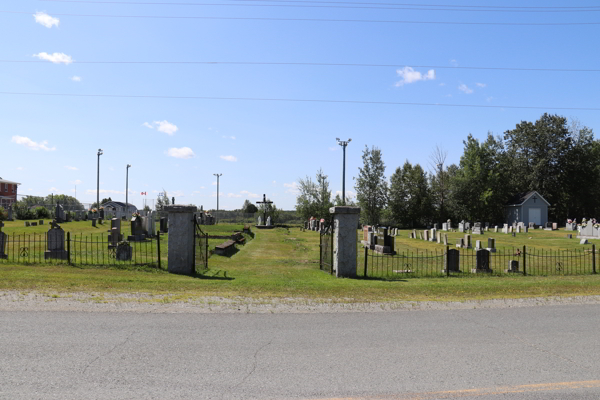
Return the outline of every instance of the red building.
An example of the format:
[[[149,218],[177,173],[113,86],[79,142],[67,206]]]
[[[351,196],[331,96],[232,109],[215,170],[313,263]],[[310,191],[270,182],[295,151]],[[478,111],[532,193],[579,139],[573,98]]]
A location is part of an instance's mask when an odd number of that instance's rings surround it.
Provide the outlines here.
[[[0,207],[6,208],[13,203],[17,201],[18,186],[20,183],[10,181],[0,178]]]

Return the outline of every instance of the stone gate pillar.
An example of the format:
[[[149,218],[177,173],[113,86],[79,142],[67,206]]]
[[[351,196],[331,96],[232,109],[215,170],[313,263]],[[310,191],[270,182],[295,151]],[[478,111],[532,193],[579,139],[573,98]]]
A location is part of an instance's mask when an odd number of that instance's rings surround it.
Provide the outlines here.
[[[337,277],[356,277],[357,273],[357,230],[360,214],[360,207],[338,206],[330,208],[330,213],[333,214],[334,221],[333,256],[333,266]]]
[[[197,207],[190,205],[170,205],[163,208],[168,214],[168,272],[189,275],[193,274],[195,270],[194,247],[195,243],[194,234],[195,232],[194,217]]]

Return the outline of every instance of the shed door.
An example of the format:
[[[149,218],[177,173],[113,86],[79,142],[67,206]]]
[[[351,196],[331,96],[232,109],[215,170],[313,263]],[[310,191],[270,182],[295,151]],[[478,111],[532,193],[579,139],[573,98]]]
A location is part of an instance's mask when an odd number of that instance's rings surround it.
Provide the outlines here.
[[[529,211],[529,221],[527,222],[532,222],[536,224],[537,225],[541,225],[541,209],[539,208],[530,208]]]

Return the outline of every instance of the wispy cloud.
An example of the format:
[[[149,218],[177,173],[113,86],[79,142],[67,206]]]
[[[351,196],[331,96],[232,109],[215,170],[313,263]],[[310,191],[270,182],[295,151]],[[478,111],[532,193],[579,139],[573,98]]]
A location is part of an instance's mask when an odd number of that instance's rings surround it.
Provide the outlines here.
[[[72,184],[79,185],[83,182],[80,180],[76,180],[74,181],[69,182]]]
[[[47,190],[52,193],[57,192],[61,192],[61,190],[55,187],[52,187]]]
[[[240,193],[245,196],[251,198],[260,198],[260,195],[258,194],[252,193],[246,190],[242,190]]]
[[[487,85],[488,84],[482,83],[476,83],[476,87],[477,86],[481,88],[485,88]]]
[[[33,14],[35,21],[35,22],[47,28],[52,28],[52,26],[59,26],[60,21],[58,18],[52,17],[46,13],[44,12],[36,12],[37,13]]]
[[[227,136],[223,135],[222,138],[227,139],[236,140],[236,137],[234,136]]]
[[[396,82],[395,86],[399,87],[408,84],[420,81],[433,80],[436,78],[435,70],[431,69],[424,74],[418,71],[416,71],[411,67],[406,66],[402,69],[398,69],[396,72],[401,79],[400,81]]]
[[[151,129],[156,129],[160,132],[166,133],[167,135],[171,136],[175,134],[179,129],[176,125],[165,120],[163,121],[153,121],[152,124],[145,122],[141,125]]]
[[[294,182],[290,183],[284,183],[283,186],[288,189],[284,192],[288,193],[297,194],[299,193],[299,187],[297,182]]]
[[[22,167],[16,167],[16,170],[24,170],[24,168]]]
[[[220,156],[220,158],[226,161],[232,162],[236,162],[237,160],[238,159],[234,156],[232,155],[229,155],[225,156]]]
[[[227,197],[232,198],[239,198],[243,196],[241,194],[229,193],[228,192]]]
[[[81,82],[82,80],[83,79],[79,76],[72,76],[70,79],[75,82]]]
[[[452,59],[451,58],[450,63],[451,65],[455,67],[459,65],[457,61],[458,60]]]
[[[47,147],[48,142],[46,141],[38,142],[40,143],[34,141],[27,137],[26,137],[16,135],[12,137],[12,142],[25,146],[30,149],[33,150],[55,151],[56,147]]]
[[[64,53],[57,53],[49,54],[45,52],[40,53],[32,55],[42,60],[48,61],[56,64],[60,64],[62,63],[67,65],[73,62],[73,60],[71,56],[67,55]]]
[[[78,168],[73,166],[64,166],[65,168],[71,170],[76,170],[74,171],[78,170]]]
[[[170,148],[167,152],[168,156],[182,159],[186,159],[193,158],[195,155],[191,148],[187,147],[184,147],[180,148]]]
[[[471,89],[465,84],[460,84],[458,88],[461,91],[467,94],[472,94],[474,91]]]
[[[336,146],[331,146],[333,147],[329,147],[328,149],[333,152],[333,151],[337,151],[338,147]]]

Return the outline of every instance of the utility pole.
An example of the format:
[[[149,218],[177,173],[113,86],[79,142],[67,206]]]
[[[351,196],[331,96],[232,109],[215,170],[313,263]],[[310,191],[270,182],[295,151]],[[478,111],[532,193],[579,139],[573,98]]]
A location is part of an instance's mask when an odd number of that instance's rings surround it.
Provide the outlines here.
[[[98,155],[97,162],[97,208],[98,216],[100,215],[100,211],[99,194],[99,168],[100,156],[103,155],[103,151],[102,149],[98,149],[97,157]]]
[[[219,203],[219,178],[224,174],[220,173],[222,174],[212,174],[217,177],[217,215],[215,219],[215,222],[218,223],[218,219]]]
[[[337,143],[343,148],[343,155],[342,176],[342,205],[346,206],[345,197],[345,174],[346,154],[346,146],[351,142],[351,138],[346,141],[342,141],[338,138],[336,138]]]

